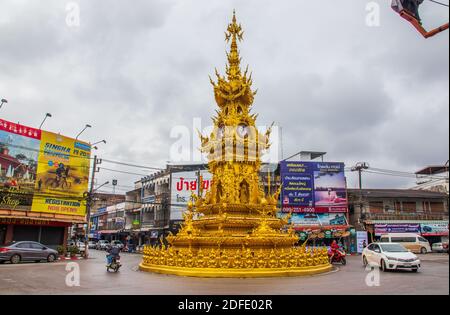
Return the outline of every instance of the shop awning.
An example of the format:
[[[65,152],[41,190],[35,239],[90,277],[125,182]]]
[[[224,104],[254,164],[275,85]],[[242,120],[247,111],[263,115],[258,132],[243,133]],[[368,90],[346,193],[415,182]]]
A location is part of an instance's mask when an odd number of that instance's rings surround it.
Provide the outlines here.
[[[27,216],[6,216],[0,215],[0,220],[1,224],[16,224],[20,225],[35,224],[40,224],[44,225],[49,224],[49,225],[58,223],[69,224],[83,224],[87,222],[80,220],[79,220],[56,218],[29,217]]]
[[[119,232],[121,230],[101,230],[96,233],[100,234],[115,234]]]
[[[432,220],[426,221],[428,220],[365,220],[364,222],[369,225],[376,224],[438,224],[447,223],[448,225],[449,220]]]
[[[349,228],[351,226],[347,225],[335,225],[309,226],[300,225],[298,226],[294,226],[294,230],[298,231],[313,230],[345,230]]]

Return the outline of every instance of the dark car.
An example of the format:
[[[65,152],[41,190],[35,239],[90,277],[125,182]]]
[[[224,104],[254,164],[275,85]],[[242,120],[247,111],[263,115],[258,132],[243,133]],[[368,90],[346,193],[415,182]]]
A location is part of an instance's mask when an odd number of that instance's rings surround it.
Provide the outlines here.
[[[20,242],[15,242],[11,243],[6,246],[0,248],[0,263],[7,261],[11,262],[12,264],[16,264],[22,261],[32,261],[39,262],[45,260],[49,262],[53,262],[57,260],[58,255],[57,251],[49,248],[37,242],[25,241]]]

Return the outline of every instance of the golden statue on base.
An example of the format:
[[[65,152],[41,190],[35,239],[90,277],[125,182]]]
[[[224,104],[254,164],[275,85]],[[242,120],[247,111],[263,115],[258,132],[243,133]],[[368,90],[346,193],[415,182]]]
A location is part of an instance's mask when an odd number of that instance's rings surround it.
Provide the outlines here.
[[[256,127],[256,115],[250,113],[256,91],[251,90],[252,80],[247,70],[241,72],[237,42],[242,40],[243,31],[234,14],[225,34],[227,43],[231,41],[231,47],[227,56],[226,77],[220,75],[216,70],[217,82],[211,81],[214,88],[215,99],[218,106],[217,116],[213,118],[214,129],[209,138],[201,135],[202,151],[208,155],[208,167],[213,176],[211,188],[205,195],[193,196],[184,215],[184,222],[178,234],[166,237],[170,245],[161,247],[146,246],[144,250],[144,254],[140,269],[145,271],[185,276],[208,277],[262,277],[293,276],[326,272],[331,269],[326,248],[309,249],[294,246],[298,239],[292,227],[286,228],[288,220],[277,218],[277,202],[280,192],[266,195],[259,181],[259,172],[261,164],[261,155],[270,147],[269,138],[271,129],[262,135]]]

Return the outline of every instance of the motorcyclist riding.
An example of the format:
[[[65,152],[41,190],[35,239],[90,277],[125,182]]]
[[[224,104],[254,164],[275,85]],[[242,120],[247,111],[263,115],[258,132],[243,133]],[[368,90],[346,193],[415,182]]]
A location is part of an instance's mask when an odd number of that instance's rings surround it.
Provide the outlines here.
[[[112,246],[107,249],[107,251],[108,253],[106,257],[107,259],[107,266],[110,266],[113,261],[113,259],[119,257],[120,251],[120,249],[116,246]]]
[[[336,252],[340,249],[340,247],[336,240],[333,240],[333,241],[330,247],[331,251],[333,255],[337,253]]]
[[[62,163],[61,162],[58,166],[58,168],[56,170],[56,179],[59,184],[60,181],[66,173],[66,169],[64,164]]]

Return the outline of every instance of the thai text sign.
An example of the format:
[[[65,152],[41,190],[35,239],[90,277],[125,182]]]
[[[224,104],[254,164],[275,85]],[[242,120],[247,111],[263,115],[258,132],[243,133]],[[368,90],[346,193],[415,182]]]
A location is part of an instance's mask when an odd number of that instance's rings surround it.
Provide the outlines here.
[[[208,191],[211,185],[212,175],[207,171],[200,171],[200,179],[202,180],[201,187],[199,187],[199,175],[197,171],[192,171],[190,172],[182,172],[172,173],[171,178],[171,207],[170,220],[183,220],[182,213],[186,210],[188,203],[191,199],[192,193],[197,194],[201,191],[203,191],[203,196]]]
[[[338,213],[347,212],[348,206],[346,187],[346,181],[343,163],[317,162],[285,162],[281,162],[282,194],[282,203],[284,212],[305,213]]]
[[[415,233],[419,234],[420,232],[420,224],[375,224],[375,235],[379,236],[383,234],[392,233]]]

